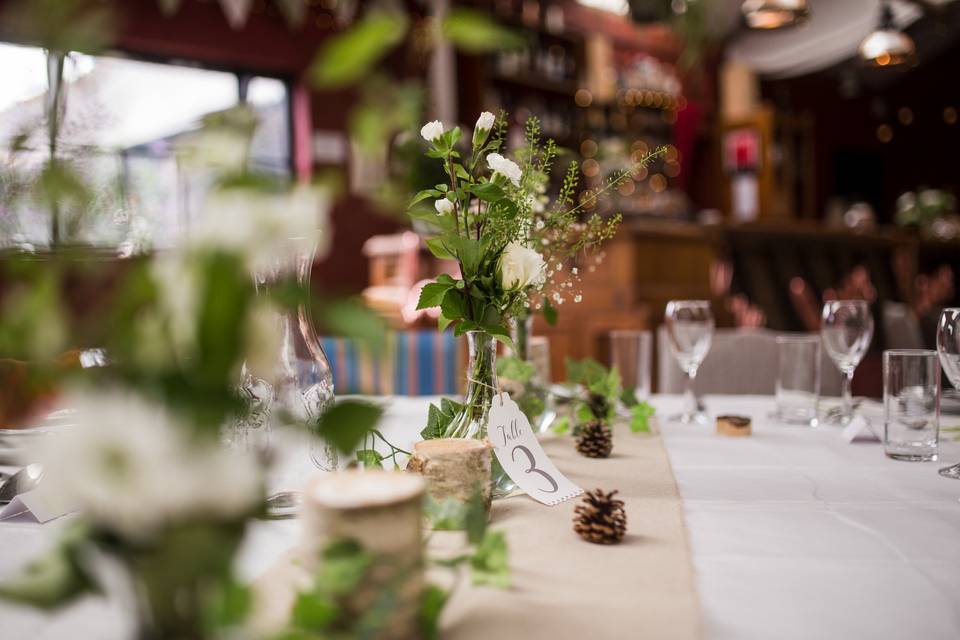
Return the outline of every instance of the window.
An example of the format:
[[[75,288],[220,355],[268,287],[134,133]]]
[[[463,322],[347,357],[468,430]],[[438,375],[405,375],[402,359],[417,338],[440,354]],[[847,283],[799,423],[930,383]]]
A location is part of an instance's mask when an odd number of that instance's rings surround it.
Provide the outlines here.
[[[111,245],[134,236],[155,246],[170,246],[180,234],[189,233],[190,223],[211,184],[211,177],[183,169],[174,152],[179,138],[196,129],[204,115],[236,106],[243,99],[257,111],[260,123],[251,146],[251,164],[258,170],[288,176],[291,165],[291,131],[288,87],[282,80],[175,64],[149,62],[117,56],[87,56],[71,52],[64,63],[64,113],[58,138],[58,156],[69,161],[86,186],[84,215],[64,220],[58,228],[68,240]],[[50,155],[45,114],[48,97],[47,56],[42,49],[0,43],[0,67],[6,71],[0,90],[0,245],[23,244],[47,246],[53,237],[51,213],[30,195],[28,185],[35,180]]]

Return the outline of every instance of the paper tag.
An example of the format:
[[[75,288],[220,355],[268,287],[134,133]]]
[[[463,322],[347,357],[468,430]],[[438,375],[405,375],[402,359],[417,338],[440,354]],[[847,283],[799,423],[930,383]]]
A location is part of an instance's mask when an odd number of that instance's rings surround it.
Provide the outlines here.
[[[847,425],[843,431],[843,437],[848,443],[859,442],[879,442],[881,438],[872,430],[872,423],[863,416],[859,414],[855,414]]]
[[[0,521],[8,520],[13,521],[45,523],[68,513],[73,510],[61,500],[47,492],[42,491],[42,487],[15,496],[12,501],[0,509]]]
[[[488,424],[488,438],[494,448],[494,452],[502,467],[514,482],[529,495],[542,503],[553,506],[583,493],[582,489],[565,477],[549,458],[536,438],[527,418],[507,393],[501,392],[493,401]]]

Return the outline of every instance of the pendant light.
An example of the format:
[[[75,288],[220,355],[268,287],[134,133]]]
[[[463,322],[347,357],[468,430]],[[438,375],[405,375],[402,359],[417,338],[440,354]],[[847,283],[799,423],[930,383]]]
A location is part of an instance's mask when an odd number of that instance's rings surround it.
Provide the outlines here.
[[[751,29],[772,30],[793,26],[805,21],[809,15],[809,8],[806,0],[744,0],[741,9],[746,25]]]
[[[878,28],[865,38],[860,45],[859,51],[862,58],[873,66],[882,67],[893,66],[913,62],[916,54],[916,47],[913,39],[896,27],[889,2],[884,2],[882,6],[880,23]]]

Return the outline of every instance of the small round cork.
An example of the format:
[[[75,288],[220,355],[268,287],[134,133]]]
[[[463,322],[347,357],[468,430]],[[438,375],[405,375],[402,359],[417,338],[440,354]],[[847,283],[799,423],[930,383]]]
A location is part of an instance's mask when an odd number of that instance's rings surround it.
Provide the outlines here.
[[[752,434],[751,423],[751,418],[744,416],[728,415],[718,416],[716,420],[716,430],[719,435],[731,436],[735,437],[748,436]]]

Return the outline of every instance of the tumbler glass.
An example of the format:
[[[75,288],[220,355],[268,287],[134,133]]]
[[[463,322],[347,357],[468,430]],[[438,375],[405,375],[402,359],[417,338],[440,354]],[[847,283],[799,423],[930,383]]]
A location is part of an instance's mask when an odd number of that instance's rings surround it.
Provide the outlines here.
[[[913,461],[932,461],[938,458],[940,368],[936,350],[900,350],[887,350],[883,354],[884,400],[884,446],[886,455],[893,459]]]
[[[777,345],[778,365],[775,392],[776,411],[778,419],[783,422],[816,426],[820,388],[821,367],[820,348],[820,336],[815,334],[779,335],[775,340]]]
[[[651,388],[652,352],[653,337],[651,331],[638,331],[616,330],[610,332],[611,366],[617,368],[621,376],[623,388],[632,390],[639,401],[649,400]]]

